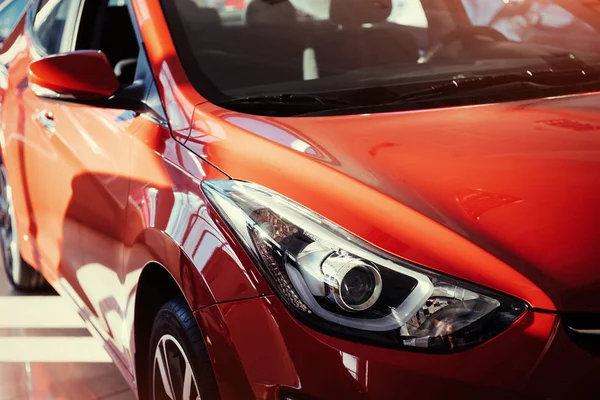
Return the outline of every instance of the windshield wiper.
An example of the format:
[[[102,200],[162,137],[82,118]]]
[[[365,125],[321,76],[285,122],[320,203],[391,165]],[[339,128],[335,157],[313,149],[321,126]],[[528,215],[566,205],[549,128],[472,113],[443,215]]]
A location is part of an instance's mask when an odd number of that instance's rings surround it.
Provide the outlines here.
[[[416,101],[434,97],[451,96],[455,94],[460,95],[466,92],[470,93],[479,89],[492,89],[511,84],[516,84],[535,85],[539,84],[540,88],[553,86],[557,87],[587,83],[600,80],[600,74],[598,70],[589,66],[572,53],[558,53],[541,57],[546,62],[550,65],[551,69],[530,70],[520,73],[511,73],[490,75],[478,77],[467,77],[461,76],[446,82],[413,92],[401,94],[389,103],[395,104],[399,102]]]
[[[435,102],[454,101],[460,99],[466,100],[468,105],[471,100],[476,104],[486,103],[492,101],[513,101],[526,98],[522,92],[533,91],[542,95],[560,95],[589,89],[592,84],[598,85],[593,90],[600,90],[600,71],[589,68],[588,69],[548,70],[529,71],[522,73],[501,74],[478,77],[461,77],[431,84],[427,87],[403,93],[399,92],[402,86],[394,88],[395,96],[389,96],[386,100],[375,103],[370,102],[366,104],[354,101],[355,107],[349,106],[306,113],[299,116],[335,115],[338,111],[346,113],[356,113],[365,112],[375,109],[396,110],[398,106],[404,109],[412,109],[424,102]],[[347,100],[356,96],[344,96],[340,100]],[[490,96],[495,96],[494,100],[490,100]]]
[[[318,95],[285,93],[281,94],[253,96],[229,99],[218,104],[226,108],[242,109],[247,110],[249,108],[258,113],[268,115],[273,114],[279,116],[288,116],[300,114],[307,112],[315,112],[346,107],[354,107],[362,105],[353,102],[335,98]]]
[[[498,88],[503,89],[505,85],[518,84],[522,84],[526,87],[537,88],[542,89],[550,87],[561,87],[585,84],[593,82],[600,81],[600,72],[593,70],[587,70],[578,69],[576,70],[552,70],[530,71],[518,74],[507,74],[468,78],[459,78],[412,92],[400,94],[392,101],[380,103],[379,105],[390,105],[409,102],[452,97],[457,95],[472,94],[477,91]]]
[[[407,105],[429,101],[441,101],[480,96],[501,96],[518,98],[517,94],[524,91],[547,91],[552,88],[561,89],[587,85],[591,83],[600,83],[600,71],[586,66],[582,68],[535,70],[522,73],[497,74],[479,77],[467,77],[461,76],[445,81],[432,83],[427,87],[401,93],[402,86],[392,87],[385,86],[362,88],[351,91],[339,92],[337,97],[318,94],[299,94],[289,93],[262,95],[234,98],[220,102],[219,105],[226,108],[268,116],[306,116],[329,115],[333,113],[361,112],[362,110],[383,107],[392,107],[400,105]]]

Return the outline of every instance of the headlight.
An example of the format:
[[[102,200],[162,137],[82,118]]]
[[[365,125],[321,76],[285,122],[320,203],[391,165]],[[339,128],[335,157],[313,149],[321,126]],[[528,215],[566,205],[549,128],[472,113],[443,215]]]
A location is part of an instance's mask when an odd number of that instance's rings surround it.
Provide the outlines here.
[[[292,313],[310,327],[339,337],[387,347],[417,349],[435,352],[454,352],[480,343],[503,331],[527,309],[524,303],[504,295],[430,271],[385,253],[379,250],[317,214],[278,194],[258,185],[236,181],[207,181],[201,186],[211,202],[257,263],[265,277]]]

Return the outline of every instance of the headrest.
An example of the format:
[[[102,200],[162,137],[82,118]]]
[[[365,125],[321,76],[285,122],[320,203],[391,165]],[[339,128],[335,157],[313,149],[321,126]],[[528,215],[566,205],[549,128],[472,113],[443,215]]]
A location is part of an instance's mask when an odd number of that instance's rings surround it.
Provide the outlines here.
[[[194,19],[198,25],[221,25],[222,23],[220,16],[217,10],[213,8],[202,7],[198,7],[193,13]]]
[[[289,0],[253,0],[248,6],[246,12],[246,21],[248,25],[267,24],[284,24],[295,23],[297,20],[297,16],[296,9]]]
[[[203,7],[198,7],[193,1],[183,1],[178,4],[182,17],[189,26],[195,28],[199,28],[199,29],[207,27],[221,26],[222,22],[219,14],[217,10],[213,8]]]
[[[368,23],[377,23],[385,21],[391,15],[392,9],[392,0],[331,0],[330,7],[330,18],[331,22],[337,25],[345,26],[360,25]]]

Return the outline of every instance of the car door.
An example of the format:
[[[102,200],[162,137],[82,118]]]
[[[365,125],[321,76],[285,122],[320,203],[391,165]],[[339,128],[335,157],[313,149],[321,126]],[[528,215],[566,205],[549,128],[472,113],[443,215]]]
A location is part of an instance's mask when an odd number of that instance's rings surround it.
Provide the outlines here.
[[[63,228],[64,214],[59,208],[65,208],[70,199],[70,184],[67,171],[57,151],[57,143],[54,129],[50,129],[51,111],[46,103],[34,95],[28,84],[28,64],[43,54],[54,54],[68,49],[65,32],[73,26],[78,9],[77,0],[41,0],[32,6],[29,32],[42,39],[34,46],[28,45],[26,40],[20,39],[6,51],[16,54],[7,65],[8,81],[3,104],[3,129],[4,135],[3,160],[7,168],[8,178],[12,185],[23,256],[37,268],[49,273],[51,281],[65,264],[81,264],[79,240],[77,230],[71,231]],[[63,244],[73,251],[63,257],[59,252]]]
[[[18,96],[23,108],[23,150],[15,155],[21,158],[25,171],[24,191],[31,220],[28,240],[34,243],[44,274],[54,281],[77,303],[85,318],[89,320],[115,353],[122,356],[123,348],[121,339],[123,314],[121,277],[125,213],[128,196],[131,135],[143,122],[137,113],[124,109],[108,109],[38,98],[27,84],[20,84]],[[114,58],[115,67],[122,61],[131,64],[131,56],[134,63],[140,50],[129,19],[129,31],[124,33],[125,18],[129,18],[129,13],[116,2],[97,0],[41,0],[28,30],[32,45],[29,52],[30,61],[52,54],[83,48],[106,50],[109,59]],[[123,44],[127,36],[136,43],[130,47],[131,54],[123,54]],[[107,16],[118,15],[121,20],[106,21]]]

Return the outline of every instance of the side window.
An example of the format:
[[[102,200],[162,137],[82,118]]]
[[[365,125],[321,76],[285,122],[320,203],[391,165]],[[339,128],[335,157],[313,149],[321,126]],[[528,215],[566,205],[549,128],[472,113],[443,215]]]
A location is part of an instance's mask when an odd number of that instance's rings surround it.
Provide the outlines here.
[[[96,1],[86,0],[84,6],[79,24],[76,48],[78,50],[101,50],[107,57],[114,69],[117,76],[122,84],[130,84],[134,81],[139,51],[139,46],[132,19],[124,0],[106,0]]]
[[[28,4],[29,0],[14,0],[10,1],[6,1],[0,5],[0,41],[8,37],[23,14]]]
[[[70,50],[71,41],[73,36],[73,31],[78,12],[79,0],[41,0],[33,24],[32,33],[36,42],[46,54],[51,55]]]

